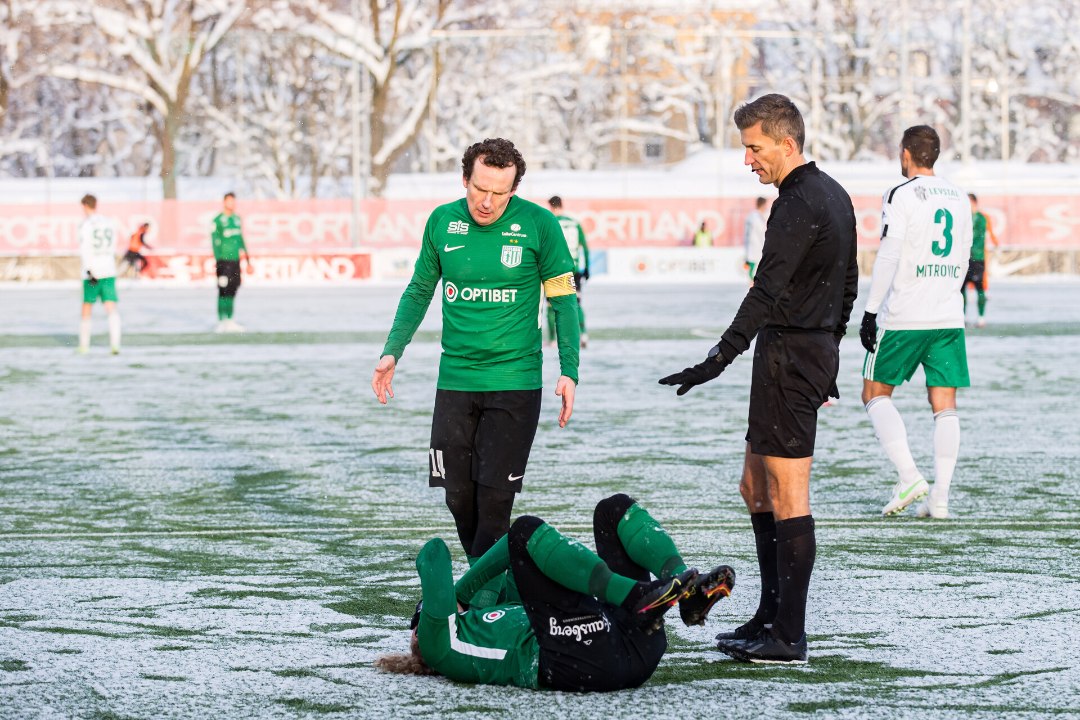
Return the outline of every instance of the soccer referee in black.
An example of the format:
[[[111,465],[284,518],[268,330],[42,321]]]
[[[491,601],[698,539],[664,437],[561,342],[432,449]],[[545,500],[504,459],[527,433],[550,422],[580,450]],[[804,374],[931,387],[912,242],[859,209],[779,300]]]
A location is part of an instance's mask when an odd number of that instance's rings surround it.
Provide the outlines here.
[[[702,363],[661,379],[660,384],[678,386],[678,396],[717,376],[758,337],[754,352],[744,467],[740,488],[754,528],[761,579],[761,595],[755,616],[736,630],[717,635],[719,649],[737,659],[751,662],[806,663],[805,608],[817,548],[809,500],[809,483],[819,407],[837,393],[838,351],[857,292],[856,221],[848,192],[803,156],[804,122],[798,109],[788,97],[771,93],[740,107],[733,116],[746,151],[744,161],[763,183],[779,188],[768,222],[762,259],[755,280],[730,325]]]

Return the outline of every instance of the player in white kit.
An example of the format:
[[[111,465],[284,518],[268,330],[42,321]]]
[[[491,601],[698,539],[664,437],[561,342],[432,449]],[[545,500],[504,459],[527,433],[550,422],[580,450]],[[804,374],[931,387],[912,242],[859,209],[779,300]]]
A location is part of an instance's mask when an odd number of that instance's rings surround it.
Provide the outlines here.
[[[79,227],[78,236],[80,251],[83,294],[82,312],[79,333],[79,353],[88,353],[91,333],[91,319],[93,304],[100,298],[107,312],[111,352],[116,355],[120,352],[121,329],[120,318],[116,308],[118,299],[115,286],[117,229],[114,221],[96,213],[97,199],[89,194],[82,197],[81,204],[86,217]]]
[[[901,169],[908,181],[887,191],[883,197],[882,238],[873,269],[871,286],[859,335],[868,353],[864,361],[862,399],[879,441],[900,475],[882,515],[898,514],[915,501],[926,498],[918,507],[918,515],[942,519],[948,516],[948,492],[959,451],[960,428],[956,405],[956,388],[969,386],[964,329],[963,300],[960,291],[966,274],[972,241],[972,219],[966,193],[932,172],[940,150],[940,141],[935,129],[924,125],[906,129],[901,144]],[[924,368],[929,401],[934,414],[935,483],[932,490],[916,466],[910,450],[905,425],[891,398],[894,387],[908,381],[920,365]]]

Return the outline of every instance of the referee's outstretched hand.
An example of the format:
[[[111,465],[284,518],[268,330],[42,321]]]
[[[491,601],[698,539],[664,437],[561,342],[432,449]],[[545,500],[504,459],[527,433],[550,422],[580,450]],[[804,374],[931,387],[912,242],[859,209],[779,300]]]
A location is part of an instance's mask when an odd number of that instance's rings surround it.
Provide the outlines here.
[[[714,347],[705,361],[660,379],[658,384],[673,386],[678,385],[677,395],[682,396],[694,387],[714,379],[722,373],[729,363],[718,351],[718,347]]]
[[[384,355],[380,360],[374,372],[372,383],[372,388],[376,396],[381,404],[387,404],[388,398],[393,398],[392,380],[396,366],[396,362],[393,355]]]
[[[866,350],[871,353],[875,351],[877,339],[877,322],[876,324],[877,313],[864,312],[860,330],[860,337],[861,343]]]

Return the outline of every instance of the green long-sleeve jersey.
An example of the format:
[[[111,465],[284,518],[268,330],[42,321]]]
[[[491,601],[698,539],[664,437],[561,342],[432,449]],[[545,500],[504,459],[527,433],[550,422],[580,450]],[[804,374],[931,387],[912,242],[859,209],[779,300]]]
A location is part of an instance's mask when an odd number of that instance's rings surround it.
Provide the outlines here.
[[[534,689],[538,687],[539,645],[524,608],[520,605],[503,605],[458,613],[449,551],[444,541],[436,539],[428,542],[417,557],[416,566],[422,585],[423,605],[417,631],[421,655],[426,663],[438,673],[456,681],[481,684],[510,685]],[[488,561],[480,574],[470,570],[459,582],[458,588],[463,594],[488,578],[507,568],[509,556],[504,535],[498,562]]]
[[[970,257],[971,260],[980,261],[985,261],[985,244],[987,232],[988,222],[986,215],[981,212],[976,212],[972,214],[972,224],[973,238]]]
[[[555,217],[559,223],[577,272],[584,272],[590,269],[589,250],[583,228],[578,221],[568,216],[559,215]]]
[[[558,222],[548,210],[518,197],[511,197],[502,216],[489,226],[478,226],[471,217],[465,198],[439,207],[429,216],[411,281],[402,296],[383,353],[399,359],[427,311],[438,282],[442,279],[442,352],[438,389],[464,391],[532,390],[542,387],[541,291],[547,294],[556,313],[561,374],[577,381],[579,337],[573,263]]]
[[[233,261],[239,261],[241,249],[246,255],[247,251],[242,233],[241,220],[237,214],[227,215],[221,212],[213,219],[213,227],[211,236],[214,256],[216,260]]]

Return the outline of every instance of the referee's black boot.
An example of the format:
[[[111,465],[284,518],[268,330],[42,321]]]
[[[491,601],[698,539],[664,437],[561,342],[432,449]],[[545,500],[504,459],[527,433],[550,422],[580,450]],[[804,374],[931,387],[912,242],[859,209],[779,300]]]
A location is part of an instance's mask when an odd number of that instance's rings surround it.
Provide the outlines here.
[[[714,638],[721,643],[736,640],[746,640],[756,637],[766,626],[755,617],[733,630],[719,633]]]
[[[739,661],[762,664],[806,664],[808,657],[807,639],[805,633],[795,642],[789,643],[778,637],[773,626],[766,627],[754,638],[746,640],[734,640],[718,643],[718,649]]]
[[[720,599],[730,596],[735,580],[735,572],[730,566],[721,565],[704,575],[700,575],[690,585],[686,593],[679,602],[680,616],[685,625],[703,625],[710,610]]]
[[[648,635],[663,627],[663,615],[686,594],[699,573],[696,569],[689,569],[680,574],[670,578],[638,583],[623,602],[622,606],[631,613],[636,622]]]

